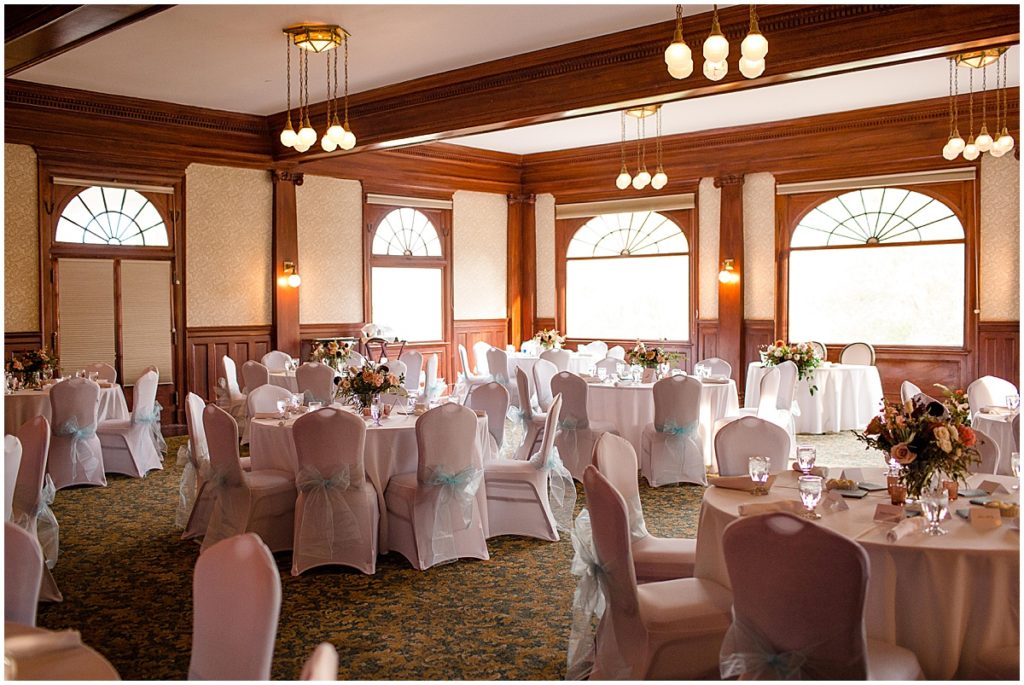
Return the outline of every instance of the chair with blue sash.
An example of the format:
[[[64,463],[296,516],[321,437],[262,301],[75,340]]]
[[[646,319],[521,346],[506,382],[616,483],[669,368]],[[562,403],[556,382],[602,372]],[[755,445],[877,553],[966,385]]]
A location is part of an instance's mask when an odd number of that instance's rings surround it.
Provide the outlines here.
[[[102,447],[105,472],[122,474],[143,479],[149,471],[163,469],[160,448],[166,452],[166,444],[162,438],[160,424],[160,406],[156,399],[158,376],[154,371],[147,371],[140,376],[135,384],[133,395],[133,410],[130,418],[126,420],[110,420],[101,422],[97,431]]]
[[[504,350],[499,348],[491,347],[487,352],[487,363],[494,381],[501,384],[509,391],[510,399],[510,403],[516,407],[520,407],[520,400],[517,386],[511,376],[512,369],[519,368],[509,363],[508,353]]]
[[[84,378],[73,378],[56,383],[50,391],[51,415],[51,436],[46,466],[56,490],[73,485],[91,485],[106,486],[102,446],[96,433],[100,391],[99,384]]]
[[[706,485],[707,481],[704,460],[704,431],[699,421],[702,387],[701,381],[692,376],[671,376],[660,380],[653,386],[654,410],[654,422],[645,426],[642,433],[640,471],[653,487],[674,483],[690,483]]]
[[[564,464],[575,480],[580,480],[586,467],[592,464],[594,447],[601,435],[608,432],[618,435],[616,427],[611,422],[591,421],[588,414],[588,385],[582,378],[569,372],[560,372],[551,379],[551,392],[562,397],[561,414],[558,423],[558,433],[555,439],[555,443]]]
[[[524,460],[529,459],[533,452],[534,447],[539,443],[543,436],[546,423],[546,413],[540,411],[533,402],[533,395],[531,394],[528,377],[521,367],[516,367],[516,381],[519,397],[528,399],[522,400],[518,412],[518,420],[522,422],[523,439],[515,455],[515,459]]]
[[[18,431],[18,438],[22,445],[22,461],[18,472],[13,495],[11,521],[29,533],[39,544],[44,559],[39,594],[40,600],[59,602],[63,597],[50,571],[56,565],[59,554],[59,525],[50,506],[54,500],[55,491],[52,484],[46,477],[51,434],[50,424],[45,417],[36,416],[23,424]]]

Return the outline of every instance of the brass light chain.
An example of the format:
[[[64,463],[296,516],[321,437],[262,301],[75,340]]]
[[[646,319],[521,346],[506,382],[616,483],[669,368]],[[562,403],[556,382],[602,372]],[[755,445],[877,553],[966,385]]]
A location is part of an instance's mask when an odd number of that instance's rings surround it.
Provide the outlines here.
[[[620,112],[621,134],[620,154],[621,158],[621,165],[624,170],[626,167],[626,115],[624,111]]]
[[[349,75],[348,71],[349,63],[349,51],[348,47],[349,43],[347,35],[344,41],[344,119],[344,126],[346,130],[349,130],[349,119],[348,115],[349,101]]]
[[[290,57],[290,52],[291,48],[290,43],[290,35],[285,32],[286,46],[286,81],[287,103],[287,120],[290,126],[291,122],[291,99],[290,78],[291,74]]]

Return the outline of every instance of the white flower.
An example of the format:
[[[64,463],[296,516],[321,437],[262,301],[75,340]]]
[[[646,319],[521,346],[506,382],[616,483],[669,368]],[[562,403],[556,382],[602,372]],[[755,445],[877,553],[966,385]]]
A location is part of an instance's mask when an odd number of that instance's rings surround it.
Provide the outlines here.
[[[793,360],[795,361],[799,361],[801,360],[801,356],[800,354],[797,354],[793,355]]]
[[[775,349],[773,353],[775,357],[780,358],[784,355],[782,349]]]
[[[790,354],[786,354],[785,357],[786,360],[791,360],[793,357],[794,356]]]

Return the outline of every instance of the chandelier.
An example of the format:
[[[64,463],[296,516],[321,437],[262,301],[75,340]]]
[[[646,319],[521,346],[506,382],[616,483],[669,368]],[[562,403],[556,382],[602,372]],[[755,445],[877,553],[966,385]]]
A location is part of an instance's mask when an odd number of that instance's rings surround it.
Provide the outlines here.
[[[1007,129],[1008,107],[1006,94],[1007,78],[1007,47],[1002,47],[960,54],[949,59],[949,136],[942,152],[944,159],[952,161],[962,154],[965,160],[973,161],[986,152],[997,158],[1014,149],[1014,140]],[[965,142],[959,131],[959,70],[961,66],[969,68],[968,130],[969,136]],[[982,70],[982,124],[976,139],[974,135],[973,83],[975,70]],[[987,75],[989,66],[995,64],[995,118],[994,125],[998,138],[993,138],[987,127],[988,119]]]
[[[342,27],[334,25],[301,24],[283,29],[286,41],[287,97],[287,118],[285,126],[280,135],[280,141],[283,146],[292,148],[301,153],[307,151],[318,139],[317,133],[310,120],[310,103],[308,83],[309,60],[311,55],[326,54],[327,71],[327,107],[324,133],[319,139],[322,149],[328,153],[340,148],[348,151],[356,145],[356,138],[350,129],[348,115],[348,74],[349,54],[348,49],[350,34]],[[291,81],[292,74],[291,57],[293,43],[298,56],[298,83],[299,87],[298,118],[298,131],[294,127],[292,118]],[[343,121],[338,119],[338,47],[344,47]]]
[[[748,33],[741,44],[741,57],[739,61],[739,70],[745,78],[752,79],[761,75],[765,68],[765,57],[768,51],[768,41],[760,31],[755,5],[750,4],[750,23]],[[714,5],[711,32],[703,44],[702,53],[704,58],[703,73],[709,80],[719,81],[728,73],[729,44],[720,27],[716,4]],[[670,75],[678,80],[686,78],[693,72],[693,62],[691,50],[684,40],[682,30],[682,5],[676,4],[676,26],[672,43],[666,48],[664,58]]]
[[[668,183],[668,177],[664,170],[662,161],[661,118],[661,105],[649,105],[626,110],[620,113],[621,127],[621,168],[615,182],[619,190],[626,190],[630,185],[637,190],[641,190],[649,185],[656,190],[662,189]],[[636,160],[637,173],[634,177],[630,175],[626,160],[627,116],[635,119],[637,131]],[[646,167],[646,150],[647,146],[646,129],[646,120],[655,115],[656,129],[655,147],[656,163],[656,173],[652,176]]]

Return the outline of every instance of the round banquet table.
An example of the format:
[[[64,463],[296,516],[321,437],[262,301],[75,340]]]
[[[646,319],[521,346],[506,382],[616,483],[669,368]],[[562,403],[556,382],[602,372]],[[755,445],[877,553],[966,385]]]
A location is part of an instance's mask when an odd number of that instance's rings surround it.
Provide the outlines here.
[[[872,418],[880,413],[883,397],[880,375],[876,366],[832,364],[815,368],[812,379],[798,380],[795,397],[800,413],[794,416],[796,433],[819,434],[864,429]],[[747,369],[744,406],[750,408],[756,408],[759,397],[760,380],[765,371],[760,362],[751,362]],[[818,388],[812,397],[809,390],[812,384]]]
[[[521,368],[527,376],[531,392],[535,391],[532,369],[539,359],[539,355],[533,355],[520,352],[508,353],[510,381],[515,383],[516,368]],[[570,351],[568,371],[578,375],[584,375],[591,372],[595,363],[600,360],[589,354]]]
[[[15,680],[120,680],[119,675],[109,661],[92,648],[82,643],[69,648],[43,652],[41,646],[35,654],[15,658],[14,672],[10,679]],[[10,639],[15,637],[28,650],[22,638],[38,638],[41,645],[48,636],[56,633],[40,628],[5,621],[4,635],[6,648]]]
[[[378,428],[368,418],[364,452],[364,467],[366,475],[376,492],[381,515],[379,526],[379,549],[382,554],[388,551],[387,522],[384,492],[392,475],[417,471],[418,455],[415,431],[416,416],[397,414],[384,419]],[[250,451],[252,470],[277,469],[296,473],[298,460],[292,435],[292,428],[297,416],[283,421],[279,419],[252,419],[250,423]],[[498,451],[494,439],[490,434],[486,417],[478,417],[474,462],[479,466],[498,458]],[[482,483],[477,495],[486,534],[487,528],[486,490]]]
[[[910,649],[916,654],[927,679],[947,679],[966,676],[979,654],[988,649],[1019,644],[1019,531],[1005,519],[1000,527],[980,532],[951,511],[972,506],[964,497],[950,503],[950,517],[941,524],[949,533],[935,538],[916,532],[893,544],[886,541],[885,535],[894,525],[872,521],[876,504],[890,502],[885,490],[860,499],[846,499],[848,511],[829,513],[817,508],[822,517],[817,523],[857,541],[868,553],[870,570],[865,607],[866,636]],[[720,542],[724,528],[739,516],[738,507],[744,503],[799,499],[796,472],[780,474],[768,496],[755,497],[746,492],[710,486],[705,492],[698,529],[695,577],[710,579],[731,588]],[[984,480],[997,480],[1009,491],[1013,478],[978,474],[968,477],[969,487],[976,487]],[[827,583],[827,578],[815,578],[813,569],[807,569],[809,577]],[[1017,496],[1001,495],[1007,500]]]
[[[298,388],[295,371],[283,371],[281,372],[272,372],[268,375],[270,384],[284,388],[293,393],[298,393]]]
[[[40,390],[32,390],[24,389],[5,395],[4,431],[8,434],[15,434],[23,423],[36,416],[44,416],[49,422],[51,418],[51,410],[49,398],[50,385]],[[125,420],[130,417],[122,387],[116,383],[108,387],[101,387],[97,417],[98,422],[109,420]]]
[[[620,435],[632,444],[639,458],[642,449],[641,440],[644,427],[654,421],[653,383],[636,383],[628,385],[596,382],[588,384],[588,415],[591,420],[611,422],[617,429]],[[702,380],[702,386],[699,421],[704,433],[704,465],[713,465],[713,447],[711,438],[715,422],[722,417],[738,414],[738,396],[735,382],[731,379],[725,383],[716,383],[709,380]]]
[[[1002,475],[1012,475],[1010,463],[1011,453],[1018,450],[1014,440],[1012,422],[1015,414],[988,414],[979,412],[972,418],[972,426],[984,433],[999,446],[1000,457],[996,473]]]

